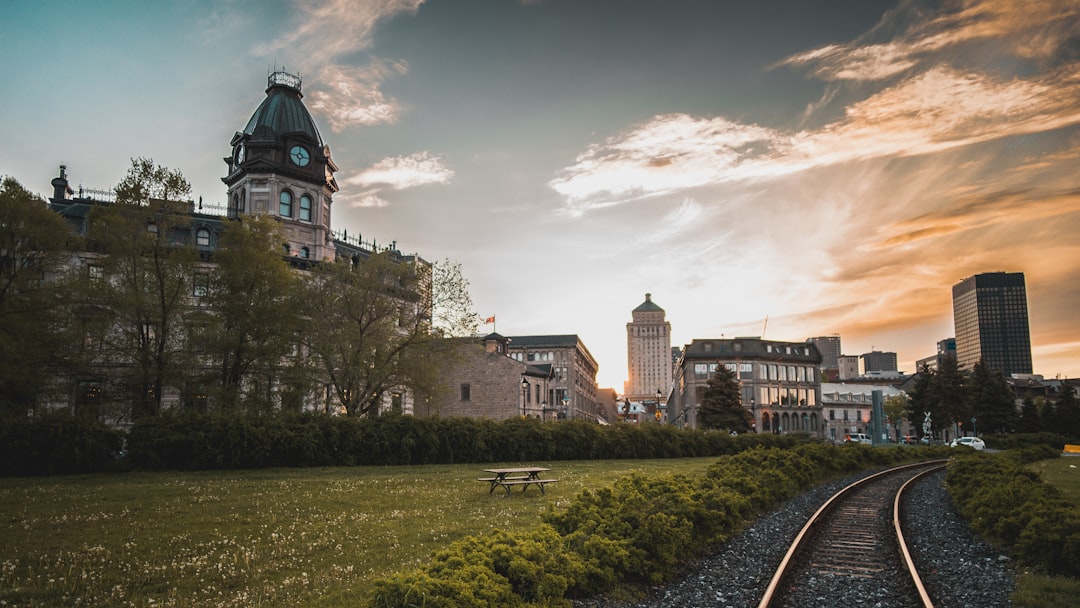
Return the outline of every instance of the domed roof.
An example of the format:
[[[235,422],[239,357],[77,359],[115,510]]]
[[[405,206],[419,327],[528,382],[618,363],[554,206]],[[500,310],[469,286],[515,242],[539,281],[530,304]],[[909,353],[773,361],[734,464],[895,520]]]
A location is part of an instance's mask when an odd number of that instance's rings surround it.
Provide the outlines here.
[[[647,292],[645,301],[633,310],[632,312],[664,312],[664,309],[655,304],[651,299],[651,294]]]
[[[252,136],[262,127],[267,127],[276,139],[288,134],[303,133],[321,147],[323,143],[313,120],[302,101],[300,77],[279,70],[269,76],[266,97],[251,117],[243,131],[247,136]],[[265,135],[261,133],[257,136],[261,138]]]

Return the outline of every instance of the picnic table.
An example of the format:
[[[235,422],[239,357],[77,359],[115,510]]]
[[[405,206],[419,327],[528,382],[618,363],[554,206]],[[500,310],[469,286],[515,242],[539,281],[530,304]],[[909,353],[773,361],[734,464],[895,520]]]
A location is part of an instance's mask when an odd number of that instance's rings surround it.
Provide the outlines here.
[[[512,486],[522,486],[522,493],[531,485],[537,485],[543,495],[545,491],[545,484],[557,482],[557,479],[541,479],[540,474],[551,469],[540,467],[515,467],[511,468],[483,469],[487,473],[491,473],[491,477],[480,478],[476,480],[490,483],[489,493],[493,493],[496,487],[502,487],[510,497]]]

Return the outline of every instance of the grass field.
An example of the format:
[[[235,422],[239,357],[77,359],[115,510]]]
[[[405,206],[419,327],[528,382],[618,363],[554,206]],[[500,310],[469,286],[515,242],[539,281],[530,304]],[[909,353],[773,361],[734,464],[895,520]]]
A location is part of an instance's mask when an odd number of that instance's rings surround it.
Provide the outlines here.
[[[716,458],[690,459],[335,468],[183,473],[142,473],[0,480],[0,606],[108,605],[171,606],[350,606],[362,599],[374,578],[422,564],[432,552],[460,538],[496,530],[523,530],[536,526],[543,511],[565,505],[583,488],[602,487],[631,472],[699,474]],[[545,496],[533,488],[507,498],[501,489],[489,495],[487,484],[476,481],[486,467],[522,464],[546,465],[560,482],[549,486]]]
[[[1080,456],[1065,456],[1058,458],[1038,461],[1029,465],[1031,469],[1038,472],[1044,481],[1056,487],[1061,491],[1063,496],[1074,504],[1080,505]]]

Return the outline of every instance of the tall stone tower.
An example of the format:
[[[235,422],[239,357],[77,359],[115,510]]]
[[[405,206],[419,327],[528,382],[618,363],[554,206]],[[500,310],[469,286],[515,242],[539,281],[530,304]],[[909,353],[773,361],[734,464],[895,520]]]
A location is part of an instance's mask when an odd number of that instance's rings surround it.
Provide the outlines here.
[[[671,341],[671,325],[665,319],[665,311],[651,300],[651,294],[646,293],[644,302],[632,311],[632,322],[627,323],[628,355],[628,380],[624,391],[626,398],[633,400],[655,400],[658,389],[666,399],[672,380]]]
[[[278,218],[284,226],[286,239],[281,245],[283,255],[318,261],[335,257],[331,227],[332,196],[339,190],[334,175],[338,168],[331,159],[329,146],[324,145],[312,118],[302,101],[300,77],[281,70],[269,75],[266,97],[251,117],[244,129],[235,133],[230,142],[232,155],[223,159],[228,167],[228,175],[222,179],[227,186],[229,218],[246,214],[266,214]]]

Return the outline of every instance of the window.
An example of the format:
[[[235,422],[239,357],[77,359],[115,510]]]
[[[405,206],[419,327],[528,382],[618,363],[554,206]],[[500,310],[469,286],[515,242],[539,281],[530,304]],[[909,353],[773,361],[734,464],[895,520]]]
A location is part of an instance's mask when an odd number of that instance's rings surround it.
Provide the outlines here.
[[[291,251],[290,247],[288,243],[284,243],[282,246],[283,252],[283,254],[287,256],[290,255]]]
[[[196,242],[197,246],[204,247],[209,247],[211,243],[210,236],[211,238],[210,232],[207,228],[199,228],[196,233]]]
[[[310,222],[312,217],[312,200],[310,196],[306,195],[301,195],[299,202],[299,220]]]
[[[471,395],[471,385],[467,383],[460,384],[460,401],[470,401]]]
[[[155,235],[159,234],[158,233],[158,227],[155,223],[151,223],[147,225],[147,229],[148,233]]]
[[[98,284],[104,279],[104,270],[102,266],[94,264],[89,264],[87,268],[88,277],[91,283]]]
[[[310,252],[308,248],[306,247],[302,247],[299,253],[299,257],[303,258],[304,259],[308,259],[310,256]]]
[[[292,217],[293,196],[288,190],[281,192],[279,200],[279,215],[282,217]]]
[[[195,297],[203,297],[208,295],[209,287],[209,275],[205,273],[196,273],[193,278],[193,288],[192,295]]]

